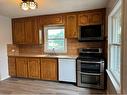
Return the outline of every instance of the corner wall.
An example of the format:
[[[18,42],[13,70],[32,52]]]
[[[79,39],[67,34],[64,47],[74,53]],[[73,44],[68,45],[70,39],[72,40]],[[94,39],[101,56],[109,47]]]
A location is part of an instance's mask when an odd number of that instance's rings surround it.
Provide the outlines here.
[[[11,29],[12,31],[11,26],[11,19],[0,15],[0,80],[4,80],[4,79],[8,78],[8,64],[7,49],[7,44],[11,44],[12,42],[12,36]]]

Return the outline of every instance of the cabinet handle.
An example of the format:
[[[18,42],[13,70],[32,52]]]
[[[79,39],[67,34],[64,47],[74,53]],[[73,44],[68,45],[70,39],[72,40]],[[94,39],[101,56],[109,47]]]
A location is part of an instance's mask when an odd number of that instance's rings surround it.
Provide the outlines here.
[[[101,74],[102,73],[97,74],[99,73],[87,73],[79,72],[82,74],[87,75],[91,75],[100,76]]]
[[[86,63],[104,63],[104,61],[84,61],[78,60],[79,62]]]

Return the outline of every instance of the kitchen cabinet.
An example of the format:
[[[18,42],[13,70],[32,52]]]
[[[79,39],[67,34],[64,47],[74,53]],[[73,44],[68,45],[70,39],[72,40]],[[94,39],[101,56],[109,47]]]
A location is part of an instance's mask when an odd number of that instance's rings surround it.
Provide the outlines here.
[[[12,22],[12,28],[13,42],[15,44],[39,44],[39,32],[38,25],[38,21],[36,17],[34,18],[29,17],[27,18],[21,18],[13,19]]]
[[[9,57],[8,59],[8,63],[9,75],[13,77],[16,77],[16,69],[15,58],[13,57]]]
[[[28,76],[29,78],[40,79],[40,59],[38,58],[29,58],[28,61]]]
[[[24,34],[25,36],[24,27],[24,23],[23,19],[18,19],[16,20],[12,20],[12,29],[13,43],[16,44],[24,44],[25,38]]]
[[[65,34],[66,38],[77,38],[78,36],[77,22],[77,15],[67,15],[66,18],[66,30]]]
[[[41,61],[41,79],[44,80],[52,80],[56,81],[57,79],[57,66],[58,62],[57,64],[57,58],[42,58]]]
[[[22,77],[27,78],[28,77],[28,73],[26,72],[28,72],[28,68],[27,59],[25,58],[16,58],[16,71],[17,77]]]
[[[75,84],[76,80],[76,60],[74,59],[59,59],[58,63],[59,61],[59,81],[70,82],[74,82]]]
[[[102,13],[92,13],[90,14],[89,23],[92,24],[102,24],[103,18],[102,17]]]
[[[65,22],[65,17],[62,15],[48,15],[44,16],[40,16],[39,19],[39,26],[43,27],[41,26],[45,25],[51,25],[64,24]]]
[[[81,14],[78,14],[78,25],[88,25],[89,23],[89,14],[85,13]]]
[[[70,38],[78,38],[78,33],[80,25],[81,26],[87,25],[102,24],[104,27],[105,21],[105,9],[99,9],[97,10],[93,10],[78,12],[65,13],[59,14],[46,15],[40,16],[31,17],[19,18],[12,19],[12,27],[13,43],[16,44],[43,44],[44,38],[44,26],[51,25],[64,25],[65,27],[65,37],[69,39]]]
[[[103,24],[103,20],[106,18],[103,18],[103,12],[91,12],[89,13],[79,13],[78,16],[78,25],[90,25],[99,24]]]
[[[57,63],[58,59],[56,58],[34,58],[18,57],[9,57],[9,69],[8,67],[9,71],[9,74],[12,78],[13,76],[16,77],[30,78],[35,79],[50,80],[57,81],[58,77],[58,61]]]
[[[24,21],[24,28],[25,36],[24,34],[25,38],[24,44],[38,44],[38,43],[37,39],[38,41],[39,29],[37,31],[37,25],[34,18],[25,18]]]

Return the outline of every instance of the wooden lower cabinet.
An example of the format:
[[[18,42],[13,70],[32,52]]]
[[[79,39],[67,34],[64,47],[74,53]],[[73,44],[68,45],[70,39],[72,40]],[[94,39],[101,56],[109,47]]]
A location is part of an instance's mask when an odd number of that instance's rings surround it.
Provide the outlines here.
[[[56,58],[33,58],[17,57],[9,57],[8,61],[9,63],[8,62],[9,68],[9,74],[12,78],[13,76],[15,77],[30,78],[35,79],[50,80],[57,81],[58,79],[58,59]]]
[[[16,69],[17,77],[22,77],[27,78],[28,76],[28,67],[27,58],[16,58]]]
[[[40,79],[40,59],[38,58],[29,58],[28,61],[28,76],[29,78]]]
[[[44,80],[52,80],[56,81],[58,79],[57,75],[58,77],[57,71],[57,67],[58,63],[57,62],[57,58],[42,58],[41,61],[41,79]]]
[[[15,58],[13,57],[9,57],[8,60],[8,64],[9,74],[11,77],[15,77],[16,75],[16,67]]]

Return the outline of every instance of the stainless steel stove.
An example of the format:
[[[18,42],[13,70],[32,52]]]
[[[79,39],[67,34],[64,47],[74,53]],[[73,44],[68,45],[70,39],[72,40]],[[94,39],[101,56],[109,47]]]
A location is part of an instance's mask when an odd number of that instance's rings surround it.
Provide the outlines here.
[[[104,89],[104,61],[103,56],[102,49],[98,48],[95,49],[95,48],[86,49],[82,48],[84,49],[79,49],[79,57],[77,59],[77,86],[84,87],[94,88],[99,89]]]

